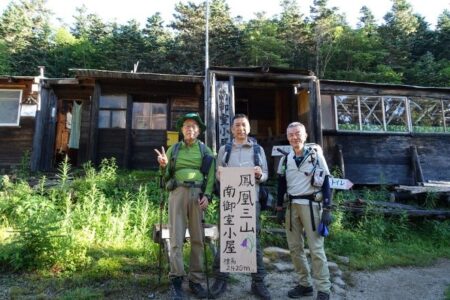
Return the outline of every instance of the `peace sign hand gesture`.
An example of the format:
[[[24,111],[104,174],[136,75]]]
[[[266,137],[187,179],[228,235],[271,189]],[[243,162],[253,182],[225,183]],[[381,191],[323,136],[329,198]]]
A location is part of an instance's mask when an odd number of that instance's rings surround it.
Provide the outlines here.
[[[161,152],[156,149],[153,150],[158,154],[157,159],[157,160],[160,166],[160,167],[165,168],[168,162],[167,155],[166,155],[164,147],[161,147]]]

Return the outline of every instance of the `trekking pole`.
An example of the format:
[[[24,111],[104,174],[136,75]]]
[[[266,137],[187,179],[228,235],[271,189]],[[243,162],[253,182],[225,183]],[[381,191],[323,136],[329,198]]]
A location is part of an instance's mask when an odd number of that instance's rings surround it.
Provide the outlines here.
[[[164,182],[163,175],[161,175],[160,178],[160,192],[159,213],[159,241],[158,268],[158,284],[159,286],[161,282],[162,270],[162,246],[163,240],[162,235],[163,231],[162,224],[162,213],[164,205]]]
[[[204,258],[204,266],[205,270],[204,271],[206,279],[207,293],[207,299],[209,299],[210,293],[209,281],[208,270],[207,250],[206,243],[206,231],[205,233],[206,228],[205,217],[205,213],[203,209],[202,211],[202,221],[201,219],[203,230],[203,238]],[[203,197],[203,194],[200,194],[201,197]]]

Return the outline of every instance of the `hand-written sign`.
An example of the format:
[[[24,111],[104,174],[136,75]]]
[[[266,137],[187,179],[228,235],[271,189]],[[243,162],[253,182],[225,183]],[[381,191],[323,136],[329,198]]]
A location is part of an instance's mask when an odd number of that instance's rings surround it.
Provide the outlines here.
[[[256,207],[256,197],[254,167],[227,167],[221,169],[220,178],[220,184],[221,188],[220,195],[220,248],[221,254],[220,271],[231,273],[256,273],[256,219],[255,215]]]
[[[351,181],[347,179],[335,178],[330,177],[329,180],[330,188],[335,189],[339,189],[346,190],[350,189],[353,185],[353,184]]]

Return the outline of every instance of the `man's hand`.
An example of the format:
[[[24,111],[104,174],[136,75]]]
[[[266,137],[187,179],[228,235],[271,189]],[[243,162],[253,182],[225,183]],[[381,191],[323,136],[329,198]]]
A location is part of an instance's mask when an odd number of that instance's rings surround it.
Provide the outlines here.
[[[157,160],[160,166],[160,167],[165,168],[168,162],[168,159],[166,155],[164,147],[161,147],[161,152],[160,152],[156,149],[153,150],[157,153]]]
[[[261,179],[263,172],[262,173],[262,168],[259,166],[255,166],[254,169],[255,173],[255,177],[257,180]]]
[[[199,198],[199,205],[202,210],[206,210],[208,206],[209,202],[208,198],[205,196],[201,196],[201,198]]]
[[[276,220],[278,224],[283,224],[285,221],[285,211],[282,206],[276,206],[275,211],[276,209]]]
[[[322,212],[321,221],[324,225],[328,226],[330,225],[332,221],[332,217],[331,212],[328,208],[324,208]]]

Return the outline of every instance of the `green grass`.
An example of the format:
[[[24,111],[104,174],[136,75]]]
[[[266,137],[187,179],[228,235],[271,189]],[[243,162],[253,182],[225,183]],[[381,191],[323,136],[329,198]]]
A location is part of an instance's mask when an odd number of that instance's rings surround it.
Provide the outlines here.
[[[40,185],[32,189],[23,179],[13,180],[5,176],[0,181],[0,265],[1,281],[8,283],[10,299],[102,299],[145,298],[147,294],[156,290],[165,291],[168,286],[168,266],[164,255],[162,259],[162,282],[158,285],[158,245],[151,240],[153,224],[159,223],[159,204],[161,193],[156,172],[128,172],[117,169],[114,161],[104,161],[98,170],[87,164],[83,170],[73,170],[68,166],[61,166],[57,186],[45,187],[46,178],[42,177]],[[372,270],[391,266],[426,265],[441,257],[450,258],[450,221],[435,221],[429,220],[410,222],[405,217],[385,218],[371,211],[370,206],[364,217],[357,217],[339,210],[333,212],[334,218],[330,235],[326,240],[327,256],[348,256],[350,260],[349,268]],[[261,245],[287,247],[285,238],[280,235],[269,234],[264,228],[282,227],[273,221],[271,212],[263,212]],[[335,193],[335,203],[361,198],[369,200],[386,199],[387,188]],[[218,201],[211,204],[206,214],[206,223],[217,223]],[[189,243],[183,253],[186,267],[188,266],[189,248]],[[426,205],[434,208],[435,202],[432,194]],[[208,261],[211,269],[213,257],[208,251]],[[167,223],[166,206],[162,222]]]
[[[445,299],[446,300],[450,300],[450,285],[449,285],[446,290],[444,295]]]

